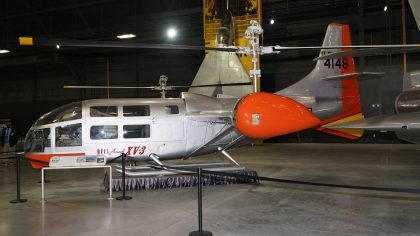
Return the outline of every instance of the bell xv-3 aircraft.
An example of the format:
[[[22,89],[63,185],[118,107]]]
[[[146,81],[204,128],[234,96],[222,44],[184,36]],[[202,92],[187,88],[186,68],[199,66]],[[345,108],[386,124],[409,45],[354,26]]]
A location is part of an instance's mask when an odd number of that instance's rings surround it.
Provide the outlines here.
[[[181,159],[216,152],[222,154],[233,163],[238,164],[226,151],[230,148],[249,143],[251,139],[263,139],[286,134],[311,128],[348,138],[355,138],[361,133],[349,133],[345,130],[335,130],[323,128],[323,124],[358,118],[361,114],[358,84],[358,78],[379,75],[376,73],[356,72],[353,57],[348,57],[318,59],[313,70],[306,77],[289,87],[274,94],[255,91],[242,97],[222,96],[215,97],[185,92],[178,98],[169,98],[95,99],[72,103],[58,108],[42,116],[28,131],[25,142],[25,158],[29,159],[33,167],[38,168],[45,167],[53,156],[102,156],[108,161],[124,153],[138,160],[152,161],[160,165],[162,160]],[[267,54],[290,50],[320,50],[320,58],[326,55],[359,49],[395,48],[404,49],[418,48],[418,45],[387,45],[351,46],[350,32],[347,25],[329,24],[322,47],[306,47],[259,46],[258,37],[262,30],[256,22],[250,22],[249,33],[250,47],[239,47],[235,46],[211,48],[200,46],[141,44],[132,43],[28,38],[20,38],[21,44],[52,46],[122,47],[197,50],[213,50],[228,53],[251,54],[256,61],[258,54]],[[260,72],[255,68],[249,73],[254,79],[254,89],[256,86],[256,78]]]

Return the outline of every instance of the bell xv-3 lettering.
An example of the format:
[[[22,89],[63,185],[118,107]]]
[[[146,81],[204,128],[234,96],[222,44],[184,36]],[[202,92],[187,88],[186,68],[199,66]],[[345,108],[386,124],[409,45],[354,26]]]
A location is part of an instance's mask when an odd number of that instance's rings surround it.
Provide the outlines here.
[[[146,146],[131,146],[127,147],[127,151],[124,150],[126,149],[120,150],[116,150],[115,148],[111,150],[112,149],[102,148],[98,148],[97,151],[97,155],[107,155],[119,153],[124,153],[127,155],[140,155],[144,154],[145,150],[146,150]]]

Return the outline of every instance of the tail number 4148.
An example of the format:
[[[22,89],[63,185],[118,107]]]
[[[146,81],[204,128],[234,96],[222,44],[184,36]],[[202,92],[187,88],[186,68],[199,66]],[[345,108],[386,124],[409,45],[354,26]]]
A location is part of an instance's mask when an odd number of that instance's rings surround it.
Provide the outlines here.
[[[347,58],[342,58],[336,59],[333,58],[325,60],[324,65],[324,66],[329,68],[330,69],[339,68],[339,69],[343,68],[344,69],[348,69],[349,65],[348,60]]]

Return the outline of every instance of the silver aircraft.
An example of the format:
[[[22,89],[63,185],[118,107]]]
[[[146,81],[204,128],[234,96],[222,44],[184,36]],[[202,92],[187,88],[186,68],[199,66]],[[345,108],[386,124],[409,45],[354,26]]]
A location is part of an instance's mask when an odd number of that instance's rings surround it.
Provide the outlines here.
[[[418,45],[386,45],[352,46],[348,25],[330,24],[322,46],[301,47],[259,46],[259,36],[263,31],[256,21],[252,21],[246,32],[251,47],[241,47],[233,46],[213,48],[200,46],[143,44],[116,42],[48,39],[25,37],[20,38],[21,45],[109,47],[199,50],[211,50],[252,55],[254,67],[250,72],[253,82],[253,92],[242,97],[235,97],[222,95],[215,97],[183,92],[181,98],[173,99],[100,99],[88,100],[63,106],[43,115],[28,131],[25,142],[25,157],[30,160],[33,167],[40,168],[48,164],[52,157],[63,156],[74,156],[78,157],[99,156],[108,161],[123,153],[139,160],[153,161],[158,164],[165,160],[191,157],[211,153],[219,153],[232,162],[236,163],[226,151],[230,148],[241,145],[249,139],[263,139],[299,131],[310,128],[352,139],[357,138],[359,134],[347,133],[342,130],[326,129],[323,125],[338,121],[356,119],[361,115],[361,111],[357,78],[378,74],[366,72],[356,72],[352,56],[341,56],[337,59],[333,57],[324,57],[352,51],[358,48],[418,48]],[[256,79],[261,73],[256,67],[258,54],[275,54],[288,50],[315,50],[321,50],[313,71],[295,84],[274,94],[261,92],[256,92]]]

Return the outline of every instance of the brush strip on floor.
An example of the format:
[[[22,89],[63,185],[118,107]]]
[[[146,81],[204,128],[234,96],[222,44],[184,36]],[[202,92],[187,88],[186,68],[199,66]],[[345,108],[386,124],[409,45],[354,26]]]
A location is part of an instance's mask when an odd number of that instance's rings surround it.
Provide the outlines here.
[[[125,180],[126,182],[126,191],[132,190],[153,189],[171,188],[192,187],[197,185],[198,181],[197,175],[164,175],[162,176],[147,176],[131,177],[127,176]],[[258,182],[257,178],[242,178],[226,176],[212,175],[203,175],[202,180],[203,186],[216,185],[222,185],[244,183],[254,183]],[[122,191],[123,185],[122,176],[118,173],[113,174],[113,181],[112,185],[113,191]],[[245,169],[246,170],[226,171],[227,173],[231,173],[249,176],[258,177],[257,172],[253,170]],[[104,185],[107,192],[109,188],[109,179],[107,173],[104,178]]]

